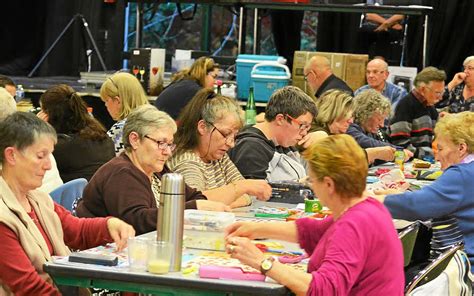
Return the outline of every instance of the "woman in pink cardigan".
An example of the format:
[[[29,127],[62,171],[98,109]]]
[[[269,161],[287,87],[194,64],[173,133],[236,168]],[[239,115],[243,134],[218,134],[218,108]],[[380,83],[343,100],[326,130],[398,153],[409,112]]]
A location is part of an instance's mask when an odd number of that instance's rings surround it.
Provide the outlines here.
[[[314,144],[307,150],[305,157],[309,163],[312,188],[322,204],[332,210],[333,215],[323,220],[305,218],[292,222],[270,222],[266,223],[238,222],[227,228],[227,250],[233,257],[254,268],[259,269],[265,274],[299,295],[403,295],[404,286],[403,255],[402,247],[395,230],[389,213],[382,204],[374,199],[363,195],[365,188],[368,168],[365,153],[350,135],[332,135]],[[265,255],[249,240],[257,238],[267,238],[298,242],[310,257],[307,273],[300,272]]]

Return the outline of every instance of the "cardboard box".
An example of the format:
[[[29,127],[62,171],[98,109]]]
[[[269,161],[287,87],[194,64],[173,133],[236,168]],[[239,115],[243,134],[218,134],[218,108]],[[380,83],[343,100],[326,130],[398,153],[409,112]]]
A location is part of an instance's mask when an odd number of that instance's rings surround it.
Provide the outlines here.
[[[304,67],[307,61],[312,57],[316,55],[326,56],[329,60],[334,74],[335,75],[342,79],[354,90],[366,84],[365,77],[366,66],[368,62],[368,55],[352,54],[341,53],[319,52],[299,51],[295,51],[293,65],[292,75],[293,85],[299,87],[307,92],[310,91],[304,80]]]

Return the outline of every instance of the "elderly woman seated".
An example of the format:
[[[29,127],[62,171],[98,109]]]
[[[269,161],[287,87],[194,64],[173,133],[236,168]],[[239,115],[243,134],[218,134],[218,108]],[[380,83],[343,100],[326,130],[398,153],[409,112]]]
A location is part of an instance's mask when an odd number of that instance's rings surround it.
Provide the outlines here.
[[[234,146],[235,137],[242,125],[240,108],[234,100],[224,96],[216,95],[212,89],[203,89],[197,93],[184,109],[179,118],[180,125],[176,136],[177,152],[167,164],[173,171],[183,174],[188,185],[202,191],[210,200],[221,201],[233,207],[248,206],[251,202],[249,195],[253,195],[260,199],[268,199],[271,194],[271,188],[265,180],[245,180],[227,154],[228,150]]]
[[[150,105],[143,105],[131,112],[124,127],[123,141],[125,145],[125,152],[103,165],[94,175],[84,191],[83,198],[79,203],[77,209],[77,215],[83,217],[100,217],[113,216],[121,218],[135,227],[136,231],[140,234],[156,230],[157,216],[157,202],[159,198],[162,174],[172,172],[164,165],[176,147],[173,141],[173,136],[176,131],[176,125],[173,119],[167,114]],[[223,203],[208,201],[201,192],[186,186],[186,208],[194,208],[206,210],[230,210]]]
[[[390,114],[391,108],[390,102],[388,99],[378,92],[370,89],[359,93],[354,99],[354,111],[353,115],[354,121],[349,126],[346,133],[352,136],[362,148],[369,148],[389,146],[395,148],[403,148],[390,144],[387,140],[381,129],[384,127],[386,120]],[[404,151],[407,159],[413,156],[412,152],[405,149]]]
[[[231,256],[257,269],[299,295],[402,295],[404,287],[403,258],[401,245],[389,213],[381,203],[374,199],[363,195],[365,189],[368,166],[365,158],[365,154],[352,137],[348,135],[333,135],[314,143],[305,153],[310,169],[309,174],[312,184],[312,189],[319,198],[320,202],[331,210],[333,215],[322,220],[303,218],[293,222],[238,222],[228,227],[227,243],[226,247]],[[260,238],[279,239],[298,243],[309,255],[308,273],[298,271],[287,265],[280,263],[272,257],[267,257],[249,240]]]
[[[454,242],[448,239],[456,237],[465,242],[465,250],[470,260],[472,266],[474,266],[474,201],[473,197],[474,185],[474,113],[468,111],[445,116],[438,122],[435,128],[435,133],[438,144],[437,160],[440,162],[443,173],[432,185],[428,185],[417,191],[407,192],[379,197],[391,213],[394,218],[409,220],[421,220],[436,219],[434,225],[443,225],[443,237],[433,246],[435,251],[444,249],[447,245]],[[433,236],[437,235],[434,230]]]
[[[348,93],[338,90],[331,90],[324,93],[316,102],[318,113],[314,120],[312,130],[315,134],[319,134],[319,138],[323,138],[329,135],[343,134],[347,132],[349,126],[353,123],[354,101],[353,97]],[[365,148],[365,150],[369,163],[373,163],[376,160],[390,161],[394,159],[395,148],[388,146],[383,146],[381,147],[371,147]]]
[[[455,74],[452,80],[446,85],[442,100],[436,104],[436,108],[442,108],[450,113],[458,113],[464,111],[474,111],[474,56],[469,56],[464,60],[463,65],[464,71]],[[444,115],[443,111],[440,115]]]
[[[131,226],[116,218],[81,219],[73,216],[64,208],[54,203],[49,195],[36,189],[41,186],[45,172],[51,168],[50,156],[56,141],[56,133],[53,127],[41,120],[31,113],[15,112],[0,123],[0,159],[2,166],[0,181],[0,236],[2,240],[0,247],[0,295],[61,295],[51,279],[43,270],[43,264],[52,260],[53,255],[65,256],[70,253],[69,248],[84,249],[115,241],[119,250],[126,246],[127,237],[135,235]]]

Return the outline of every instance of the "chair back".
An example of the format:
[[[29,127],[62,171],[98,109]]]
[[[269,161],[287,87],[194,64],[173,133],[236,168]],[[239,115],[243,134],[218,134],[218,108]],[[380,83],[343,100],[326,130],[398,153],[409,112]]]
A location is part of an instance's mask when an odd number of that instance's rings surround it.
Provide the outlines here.
[[[409,295],[414,289],[431,281],[436,278],[445,270],[449,263],[456,253],[458,251],[463,249],[464,245],[465,244],[462,243],[454,245],[435,259],[416,275],[410,283],[408,283],[405,289],[405,295]]]
[[[407,227],[402,231],[399,234],[399,238],[401,241],[403,249],[404,261],[404,267],[406,267],[410,264],[415,244],[419,228],[419,226],[418,222],[415,222]]]
[[[72,207],[75,200],[82,197],[83,191],[86,186],[88,182],[86,178],[79,178],[70,181],[62,185],[56,189],[49,193],[55,202],[61,205],[68,210],[72,212]]]

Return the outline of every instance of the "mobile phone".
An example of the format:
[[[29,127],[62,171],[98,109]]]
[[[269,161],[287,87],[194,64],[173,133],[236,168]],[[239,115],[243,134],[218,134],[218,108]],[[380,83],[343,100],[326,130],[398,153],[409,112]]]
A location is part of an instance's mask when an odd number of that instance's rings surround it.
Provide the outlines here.
[[[115,255],[95,254],[78,252],[74,252],[69,255],[69,262],[75,262],[89,264],[101,265],[110,266],[116,266],[118,263],[118,257]]]

